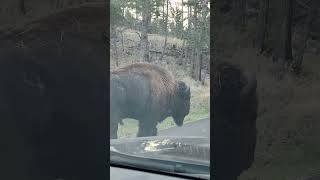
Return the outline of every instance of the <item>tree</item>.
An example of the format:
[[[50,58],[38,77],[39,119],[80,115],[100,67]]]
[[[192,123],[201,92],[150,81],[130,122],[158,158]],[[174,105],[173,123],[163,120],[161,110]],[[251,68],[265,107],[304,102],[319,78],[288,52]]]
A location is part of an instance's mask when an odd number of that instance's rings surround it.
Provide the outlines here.
[[[273,29],[274,37],[273,35],[274,42],[273,46],[274,48],[273,59],[274,63],[280,59],[282,61],[282,65],[284,68],[288,66],[289,66],[292,61],[293,57],[292,56],[292,8],[292,1],[294,0],[287,0],[289,1],[285,1],[281,2],[280,6],[279,6],[282,11],[279,15],[279,21],[275,21],[278,23],[273,24]],[[277,30],[276,26],[278,26]],[[280,31],[279,29],[280,26]]]
[[[183,56],[185,56],[185,38],[184,23],[184,7],[185,3],[184,5],[184,0],[181,0],[181,19],[182,29],[181,38],[183,39],[182,52],[181,50],[180,55],[178,60],[178,64],[181,65],[183,64]]]
[[[189,47],[191,47],[192,50],[191,73],[193,79],[200,81],[202,80],[201,74],[203,61],[203,55],[206,50],[208,51],[209,47],[209,33],[209,13],[210,11],[208,5],[209,1],[205,0],[197,1],[191,1],[189,0],[188,3],[189,7],[192,7],[194,11],[191,21],[190,27],[188,35],[187,43]]]
[[[274,63],[280,59],[282,60],[282,66],[285,67],[289,66],[292,62],[293,58],[292,53],[292,24],[293,4],[293,0],[283,1],[279,2],[275,0],[265,0],[261,6],[260,15],[260,19],[259,17],[260,23],[258,29],[257,43],[256,45],[260,52],[260,53],[264,53],[264,51],[269,51],[272,55]]]
[[[265,43],[267,36],[267,30],[269,18],[269,0],[262,0],[264,1],[260,1],[260,9],[261,9],[259,13],[258,22],[258,29],[256,41],[256,47],[258,48],[259,52],[259,53],[263,53],[266,49],[266,41]]]
[[[166,28],[165,23],[166,16],[165,11],[165,6],[166,2],[165,4],[166,0],[163,0],[162,7],[162,33],[164,34]]]
[[[174,20],[173,24],[174,24],[173,28],[170,28],[173,33],[173,35],[179,38],[184,38],[182,37],[183,31],[183,27],[182,16],[182,12],[178,7],[174,8],[172,6],[171,11],[172,17]]]
[[[166,50],[167,44],[168,28],[168,19],[169,13],[168,15],[169,5],[169,0],[167,0],[166,5],[166,11],[165,26],[165,40],[162,52],[160,57],[159,60],[162,61],[164,54]]]
[[[236,18],[237,16],[238,18],[238,20],[237,21],[240,26],[243,27],[246,25],[246,11],[247,0],[237,0],[236,3],[237,3],[237,7],[236,9],[238,10]]]
[[[148,38],[148,33],[150,33],[152,16],[155,14],[157,17],[157,12],[158,6],[162,5],[160,0],[128,0],[128,8],[133,9],[135,10],[136,16],[136,21],[137,21],[139,25],[140,23],[138,19],[138,14],[141,14],[142,21],[141,23],[141,27],[138,27],[139,30],[141,30],[141,36],[138,32],[143,51],[143,61],[149,62],[151,61],[150,56],[150,44]]]
[[[20,10],[22,14],[22,15],[26,15],[26,11],[25,0],[19,0],[19,4]]]
[[[297,43],[300,45],[298,48],[292,64],[292,70],[297,74],[299,74],[301,71],[302,67],[303,57],[305,50],[307,46],[307,43],[310,37],[311,31],[312,26],[317,17],[318,5],[316,0],[314,0],[310,2],[310,6],[308,10],[307,16],[305,20],[304,26],[302,28],[302,33],[301,31],[302,36],[301,40]]]
[[[143,61],[148,62],[150,62],[150,55],[148,35],[151,22],[152,13],[151,15],[152,9],[152,1],[147,0],[143,0],[142,3],[141,8],[142,6],[142,23],[143,25],[141,37],[142,48],[144,49]]]
[[[110,4],[110,32],[111,34],[110,39],[112,43],[111,42],[111,46],[113,45],[115,51],[115,55],[116,65],[117,67],[119,65],[118,56],[118,48],[117,44],[118,38],[118,34],[120,33],[122,38],[123,29],[118,32],[118,29],[126,24],[126,20],[124,16],[123,10],[126,5],[126,1],[124,0],[112,0]],[[123,37],[122,39],[122,46],[123,44]]]

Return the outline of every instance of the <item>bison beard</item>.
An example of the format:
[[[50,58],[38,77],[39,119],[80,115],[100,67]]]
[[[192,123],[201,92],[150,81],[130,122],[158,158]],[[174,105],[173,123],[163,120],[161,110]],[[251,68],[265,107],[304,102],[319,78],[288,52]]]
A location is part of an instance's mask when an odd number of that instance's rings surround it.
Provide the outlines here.
[[[105,83],[106,69],[106,52],[102,43],[72,35],[65,34],[62,41],[60,33],[37,34],[37,40],[25,41],[25,47],[16,47],[16,43],[5,43],[0,50],[0,92],[1,140],[2,146],[0,168],[0,179],[48,180],[57,178],[70,179],[106,179],[106,151],[106,139],[107,135],[106,122],[107,83]]]
[[[184,82],[175,80],[171,74],[164,69],[157,66],[146,63],[136,63],[111,72],[110,93],[110,106],[110,138],[117,138],[118,123],[122,123],[122,119],[127,118],[132,118],[139,121],[139,130],[137,135],[138,137],[147,136],[153,136],[157,135],[157,123],[162,122],[167,117],[172,116],[175,122],[178,126],[182,126],[184,118],[189,112],[190,106],[190,89]]]
[[[256,91],[257,82],[253,75],[247,76],[238,67],[225,62],[215,62],[213,65],[213,114],[214,116],[211,130],[213,131],[213,135],[212,139],[213,145],[213,163],[212,165],[215,172],[214,179],[221,180],[228,180],[237,179],[241,172],[249,168],[253,162],[256,143],[257,130],[256,129],[257,107],[258,105]]]

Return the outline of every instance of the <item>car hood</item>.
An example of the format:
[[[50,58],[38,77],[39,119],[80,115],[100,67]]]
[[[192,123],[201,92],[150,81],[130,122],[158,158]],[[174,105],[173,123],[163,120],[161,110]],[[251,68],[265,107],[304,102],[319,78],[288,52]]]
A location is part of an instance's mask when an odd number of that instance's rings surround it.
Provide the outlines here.
[[[182,162],[197,164],[208,165],[209,167],[210,161],[210,141],[208,138],[200,137],[188,137],[156,136],[151,137],[139,137],[135,138],[115,139],[110,140],[110,151],[116,152],[132,156],[136,156],[143,157]]]

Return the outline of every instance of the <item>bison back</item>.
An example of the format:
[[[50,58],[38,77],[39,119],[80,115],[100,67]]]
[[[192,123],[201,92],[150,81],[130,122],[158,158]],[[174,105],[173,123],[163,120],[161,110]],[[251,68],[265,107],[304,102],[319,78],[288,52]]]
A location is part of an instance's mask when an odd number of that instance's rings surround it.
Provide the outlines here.
[[[129,65],[114,71],[113,70],[113,74],[118,75],[120,78],[127,91],[127,107],[133,107],[131,112],[128,112],[132,115],[137,116],[148,113],[154,113],[154,117],[157,114],[162,114],[167,111],[167,108],[170,107],[172,98],[174,95],[176,86],[176,82],[171,73],[162,68],[158,66],[147,63],[134,63],[136,64]]]

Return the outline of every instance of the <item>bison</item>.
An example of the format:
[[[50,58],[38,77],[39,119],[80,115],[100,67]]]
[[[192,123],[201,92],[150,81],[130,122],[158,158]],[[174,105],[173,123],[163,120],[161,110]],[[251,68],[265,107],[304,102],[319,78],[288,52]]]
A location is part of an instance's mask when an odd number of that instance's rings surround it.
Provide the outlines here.
[[[173,77],[169,72],[159,66],[146,63],[136,63],[118,69],[111,72],[110,91],[110,138],[112,139],[117,138],[118,123],[119,124],[123,118],[132,118],[139,121],[139,130],[137,135],[138,137],[147,136],[153,136],[157,135],[157,124],[169,116],[173,117],[174,121],[177,126],[182,126],[185,116],[189,113],[190,105],[190,89],[188,85],[182,81],[176,80]]]
[[[213,67],[212,69],[213,75],[212,79],[213,85],[213,122],[211,127],[212,135],[213,166],[215,173],[215,179],[220,180],[228,180],[237,179],[241,172],[249,168],[253,162],[257,136],[256,123],[258,103],[256,90],[257,82],[253,74],[245,74],[240,67],[227,62],[218,61],[213,63]]]
[[[107,65],[106,50],[102,41],[87,38],[71,33],[62,34],[54,32],[37,33],[35,39],[29,37],[21,40],[3,40],[0,46],[0,113],[1,123],[0,127],[2,148],[0,153],[1,167],[0,179],[6,179],[45,180],[61,178],[66,179],[101,179],[106,179],[106,141],[108,128],[105,121],[107,113],[106,101],[108,101],[106,92],[108,87],[105,81]],[[22,40],[24,44],[20,45]]]

